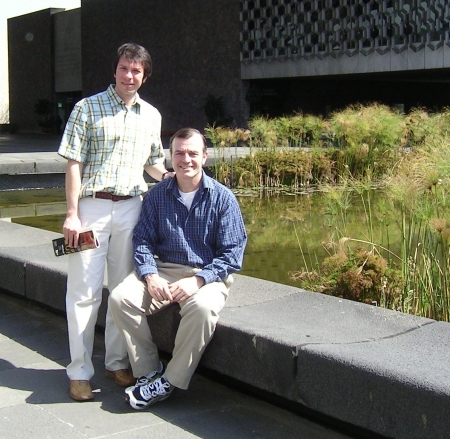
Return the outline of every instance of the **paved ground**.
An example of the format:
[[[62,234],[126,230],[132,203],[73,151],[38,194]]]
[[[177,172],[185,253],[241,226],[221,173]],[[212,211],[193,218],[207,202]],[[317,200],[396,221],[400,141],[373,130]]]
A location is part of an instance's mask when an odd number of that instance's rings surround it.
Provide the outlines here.
[[[20,438],[47,439],[76,438],[151,438],[194,439],[343,439],[357,436],[342,434],[290,412],[204,377],[196,374],[188,391],[176,390],[169,399],[156,405],[149,410],[138,412],[129,407],[123,397],[123,389],[103,375],[103,337],[98,333],[95,340],[94,359],[97,372],[91,382],[95,393],[95,402],[80,403],[72,401],[68,395],[68,382],[64,368],[68,362],[68,350],[65,318],[12,296],[0,292],[0,437],[11,439]]]

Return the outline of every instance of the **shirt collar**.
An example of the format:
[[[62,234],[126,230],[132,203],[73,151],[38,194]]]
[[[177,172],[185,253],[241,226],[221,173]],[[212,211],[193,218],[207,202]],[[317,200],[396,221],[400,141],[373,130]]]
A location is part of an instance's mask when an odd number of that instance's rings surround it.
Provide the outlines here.
[[[206,175],[203,169],[202,170],[202,177],[199,189],[200,192],[204,192],[206,190],[213,190],[214,186],[211,178]],[[166,189],[169,193],[169,191],[174,192],[179,189],[176,183],[176,176],[167,180],[169,180],[169,182]]]
[[[122,100],[115,90],[115,85],[111,83],[107,90],[108,96],[115,106],[120,106],[125,105],[124,101]],[[135,99],[133,105],[141,106],[141,99],[138,93],[136,93]]]

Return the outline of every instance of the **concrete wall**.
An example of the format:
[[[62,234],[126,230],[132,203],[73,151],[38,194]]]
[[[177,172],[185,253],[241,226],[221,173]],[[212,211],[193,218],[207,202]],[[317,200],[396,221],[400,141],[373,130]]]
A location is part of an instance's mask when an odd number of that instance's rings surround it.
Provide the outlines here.
[[[328,56],[322,59],[314,58],[309,60],[301,59],[297,60],[283,59],[276,62],[262,62],[243,64],[241,69],[242,79],[257,79],[268,78],[317,76],[387,72],[434,69],[450,68],[450,47],[443,46],[435,50],[425,47],[421,50],[416,52],[411,49],[398,53],[391,51],[385,54],[381,54],[374,52],[366,55],[361,53],[350,57],[344,54],[336,58]]]
[[[82,64],[81,51],[81,9],[75,9],[66,12],[54,15],[54,21],[55,73],[55,92],[69,92],[82,90],[82,72],[81,68]]]
[[[139,43],[148,49],[153,59],[153,75],[141,89],[140,95],[159,109],[163,117],[163,130],[175,130],[182,126],[189,125],[203,130],[207,122],[202,106],[207,95],[222,96],[229,114],[239,125],[245,123],[247,115],[243,104],[245,92],[240,76],[239,43],[239,0],[192,0],[188,2],[168,2],[164,0],[135,0],[126,2],[115,0],[83,0],[81,12],[82,31],[83,95],[89,95],[100,91],[113,81],[112,59],[118,46],[129,41]],[[105,10],[109,14],[105,20]]]
[[[9,82],[10,120],[11,124],[15,124],[22,132],[34,132],[39,130],[34,109],[37,99],[46,99],[53,100],[53,47],[52,14],[63,10],[51,8],[14,18],[8,19]]]
[[[318,2],[302,2],[270,0],[264,1],[241,0],[241,19],[242,23],[241,38],[242,79],[250,79],[373,73],[378,72],[412,71],[450,67],[449,27],[448,0],[436,0],[425,2],[418,0],[400,0],[393,2],[389,0],[367,1],[325,0]]]

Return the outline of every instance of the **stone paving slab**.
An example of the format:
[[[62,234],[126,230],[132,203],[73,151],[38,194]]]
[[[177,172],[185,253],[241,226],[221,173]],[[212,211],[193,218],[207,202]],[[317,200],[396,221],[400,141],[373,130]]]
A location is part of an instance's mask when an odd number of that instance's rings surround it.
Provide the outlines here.
[[[228,439],[232,438],[247,439],[347,439],[355,436],[338,433],[295,414],[229,388],[196,374],[188,391],[175,391],[169,399],[143,412],[134,411],[125,402],[123,389],[104,376],[103,369],[104,356],[102,335],[96,333],[93,356],[96,372],[91,382],[95,393],[95,402],[79,403],[71,400],[68,394],[68,380],[64,369],[69,361],[65,318],[40,308],[24,300],[0,293],[0,437],[10,439],[119,438]]]

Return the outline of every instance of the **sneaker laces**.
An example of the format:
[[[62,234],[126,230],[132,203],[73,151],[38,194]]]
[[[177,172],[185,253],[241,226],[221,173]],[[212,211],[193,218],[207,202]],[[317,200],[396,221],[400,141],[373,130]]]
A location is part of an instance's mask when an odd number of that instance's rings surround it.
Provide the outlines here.
[[[157,375],[162,373],[163,369],[164,368],[162,363],[160,361],[158,369],[153,371],[146,375],[142,376],[138,378],[134,387],[138,387],[143,386],[154,380]]]
[[[164,395],[170,392],[171,385],[168,381],[161,377],[152,382],[151,382],[146,385],[141,387],[140,390],[143,397],[147,400],[154,398],[159,395]]]

